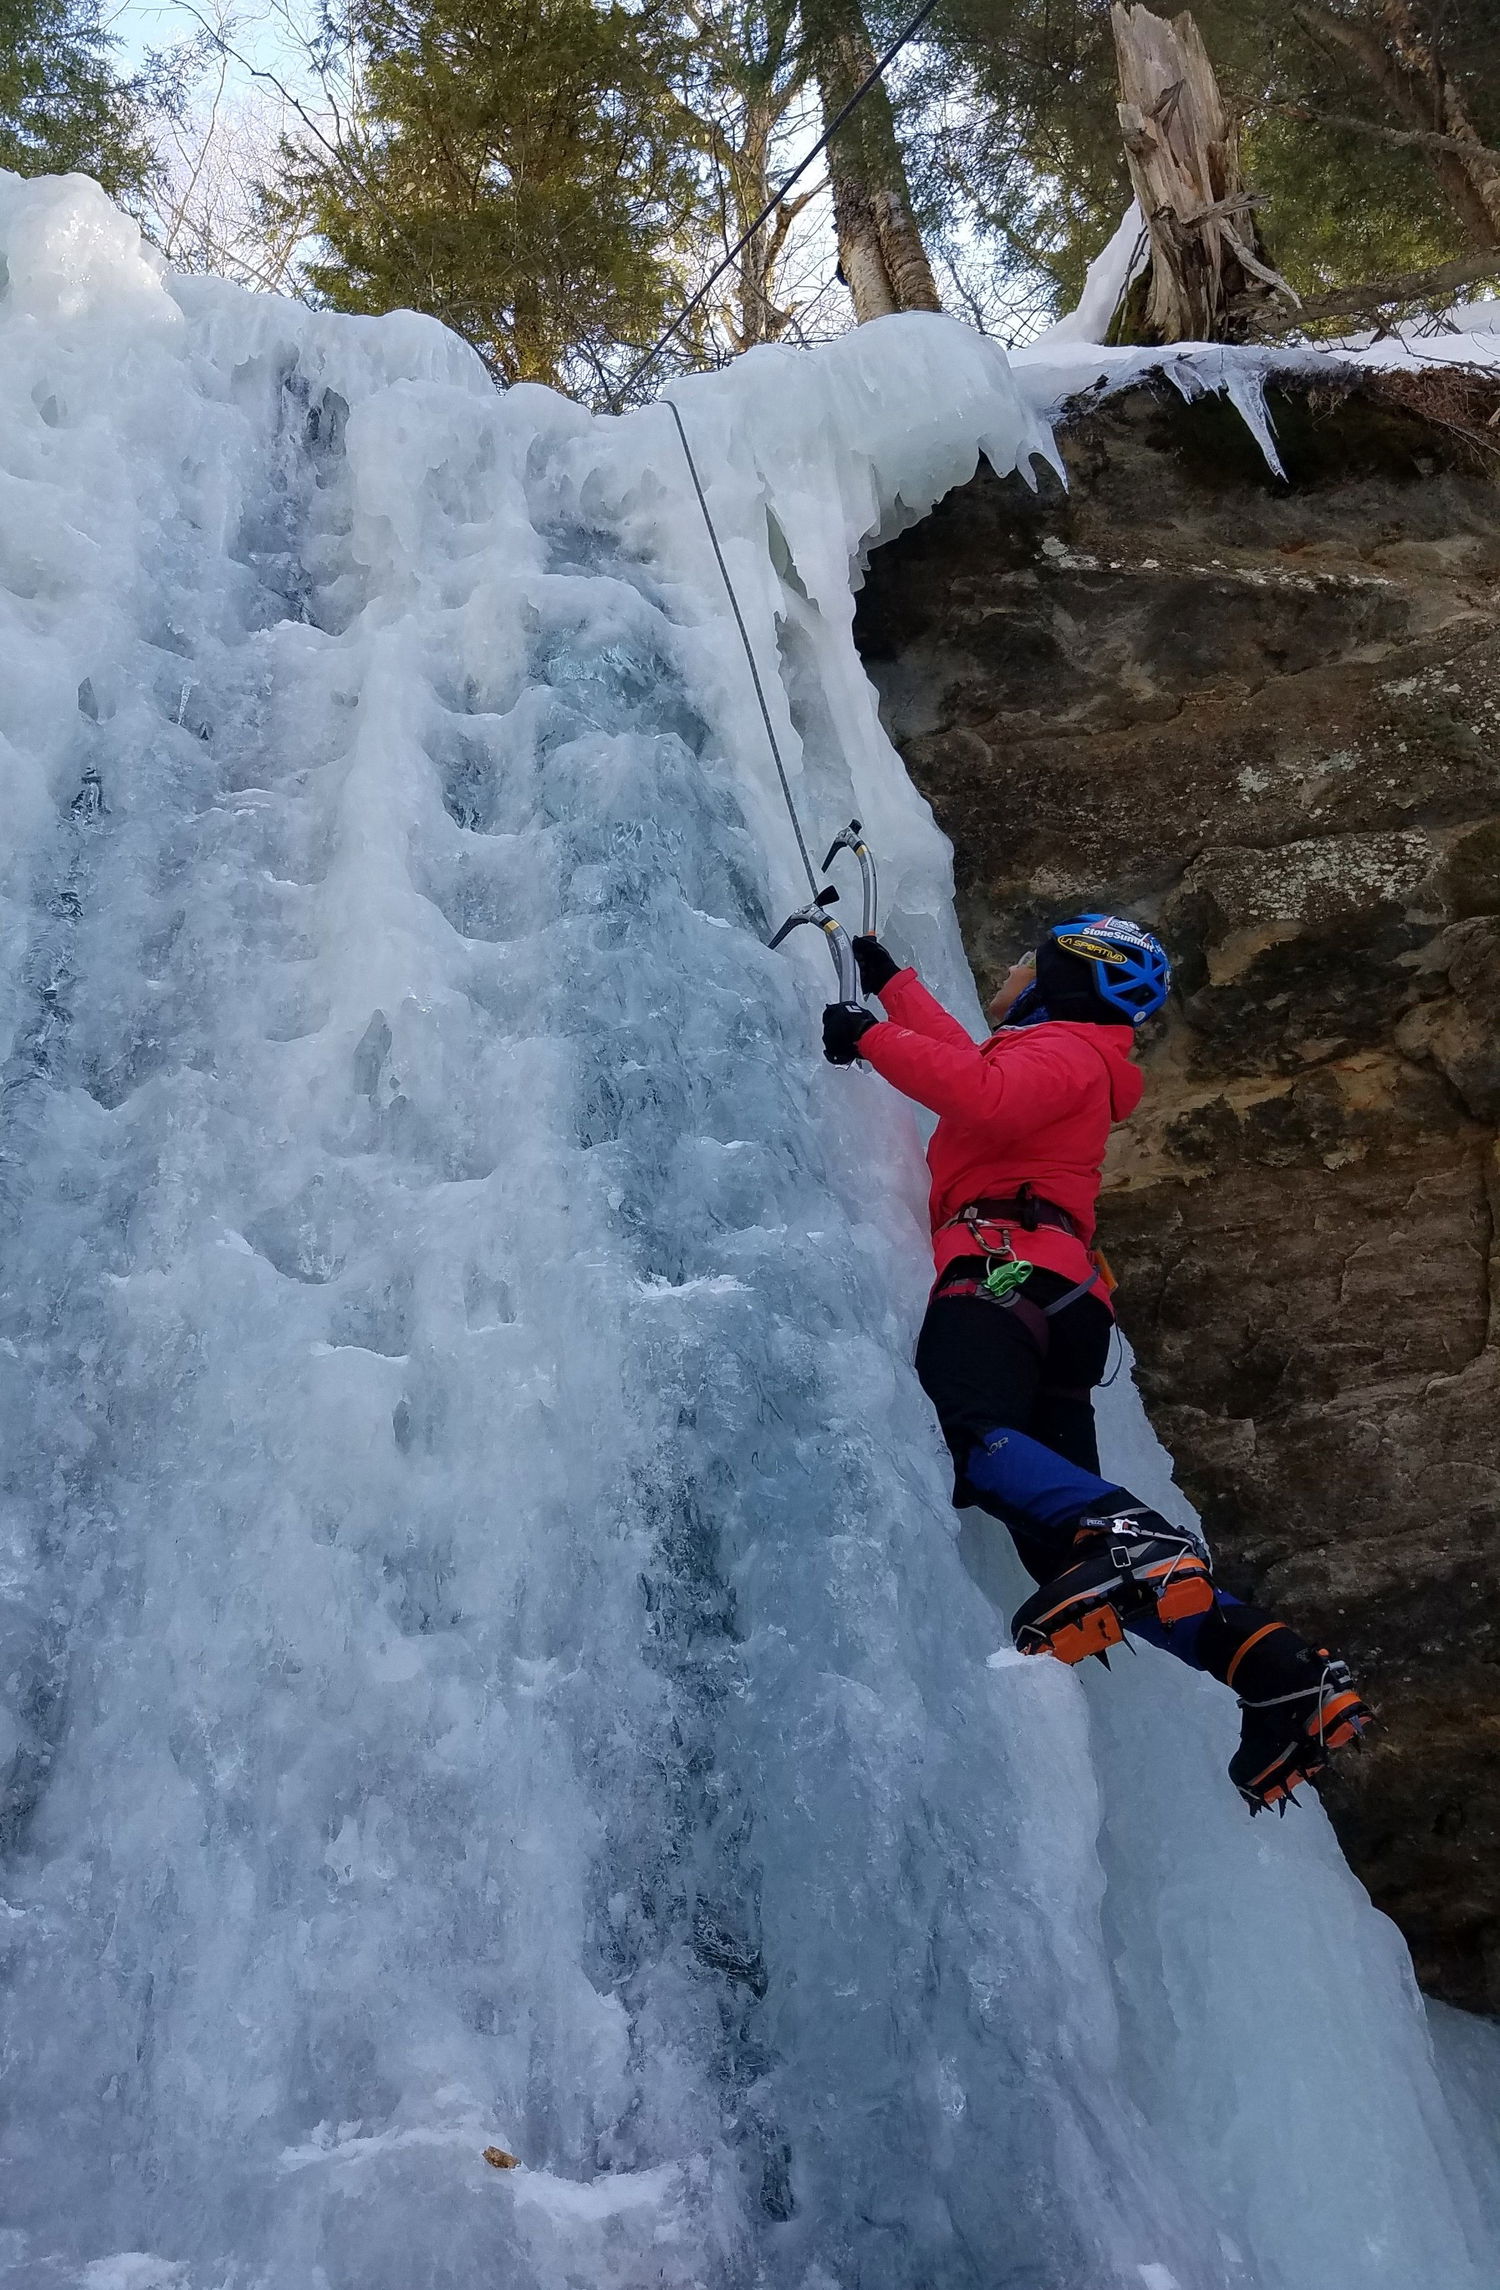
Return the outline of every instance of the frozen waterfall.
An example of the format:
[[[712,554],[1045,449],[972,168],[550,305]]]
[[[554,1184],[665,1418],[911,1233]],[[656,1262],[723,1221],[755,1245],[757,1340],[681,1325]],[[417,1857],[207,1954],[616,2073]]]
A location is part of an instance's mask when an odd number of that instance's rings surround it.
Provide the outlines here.
[[[0,2282],[9,2290],[1355,2290],[1495,2290],[1479,2132],[1449,2111],[1402,1946],[1347,1873],[1320,1814],[1250,1825],[1222,1777],[1235,1726],[1227,1698],[1157,1659],[1089,1679],[1000,1657],[998,1553],[951,1513],[941,1443],[907,1363],[928,1277],[917,1131],[888,1090],[817,1059],[822,947],[767,952],[767,927],[805,894],[734,629],[666,410],[601,421],[535,388],[497,395],[471,354],[430,321],[338,319],[162,269],[91,184],[0,177],[0,767],[4,771],[0,1618],[8,2116],[0,2190]],[[883,858],[892,936],[951,998],[969,998],[943,842],[883,736],[851,640],[850,560],[990,456],[1003,469],[1047,445],[1000,352],[950,321],[891,319],[812,355],[760,351],[725,376],[676,384],[814,836],[862,816]],[[1121,1474],[1179,1503],[1123,1385],[1111,1429]]]

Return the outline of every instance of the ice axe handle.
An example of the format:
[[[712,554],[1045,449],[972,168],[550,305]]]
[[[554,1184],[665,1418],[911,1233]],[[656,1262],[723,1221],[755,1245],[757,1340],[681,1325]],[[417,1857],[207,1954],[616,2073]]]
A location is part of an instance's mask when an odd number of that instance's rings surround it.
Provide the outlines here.
[[[863,837],[861,822],[856,818],[834,839],[823,862],[824,869],[829,868],[840,850],[849,849],[856,857],[861,870],[863,897],[862,935],[873,936],[877,931],[878,899],[878,885],[874,859]]]
[[[838,1000],[856,1007],[862,1007],[857,966],[851,941],[839,923],[830,916],[823,922],[822,927],[828,940],[838,974],[839,986]]]
[[[837,888],[830,885],[824,887],[809,904],[788,917],[768,944],[774,951],[798,926],[809,925],[819,928],[825,936],[838,974],[838,999],[853,1004],[859,1003],[859,984],[857,968],[850,939],[839,923],[825,908],[838,900]]]

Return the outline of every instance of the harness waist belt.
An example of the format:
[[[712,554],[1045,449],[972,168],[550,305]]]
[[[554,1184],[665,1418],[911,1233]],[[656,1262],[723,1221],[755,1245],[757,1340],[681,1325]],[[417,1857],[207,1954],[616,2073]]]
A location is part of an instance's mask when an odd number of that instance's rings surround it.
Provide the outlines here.
[[[1098,1276],[1092,1272],[1089,1277],[1075,1284],[1050,1304],[1042,1306],[1020,1293],[1003,1300],[995,1298],[982,1279],[963,1277],[951,1281],[940,1277],[931,1294],[931,1301],[967,1296],[980,1296],[1004,1309],[1014,1310],[1024,1318],[1034,1313],[1046,1320],[1056,1316],[1095,1288]]]
[[[966,1203],[940,1230],[962,1225],[1003,1223],[1015,1224],[1025,1231],[1033,1231],[1042,1226],[1058,1229],[1081,1241],[1083,1236],[1077,1220],[1068,1212],[1056,1204],[1024,1190],[1011,1198],[983,1198]]]

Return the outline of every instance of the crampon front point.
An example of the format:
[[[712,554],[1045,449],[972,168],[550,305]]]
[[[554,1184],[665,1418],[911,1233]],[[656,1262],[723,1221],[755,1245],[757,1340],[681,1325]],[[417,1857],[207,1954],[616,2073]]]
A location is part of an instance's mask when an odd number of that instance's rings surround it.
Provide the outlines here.
[[[1253,1815],[1274,1805],[1281,1816],[1289,1803],[1298,1803],[1294,1790],[1323,1773],[1333,1753],[1350,1746],[1360,1747],[1374,1713],[1353,1685],[1347,1665],[1318,1651],[1324,1666],[1317,1684],[1263,1703],[1242,1703],[1244,1718],[1241,1744],[1230,1764],[1229,1776]]]
[[[1151,1617],[1165,1626],[1207,1612],[1215,1601],[1209,1567],[1196,1546],[1151,1513],[1141,1512],[1101,1522],[1098,1547],[1027,1599],[1014,1615],[1012,1635],[1018,1651],[1027,1654],[1047,1653],[1071,1666],[1094,1655],[1107,1660],[1109,1649],[1120,1643],[1132,1616]]]

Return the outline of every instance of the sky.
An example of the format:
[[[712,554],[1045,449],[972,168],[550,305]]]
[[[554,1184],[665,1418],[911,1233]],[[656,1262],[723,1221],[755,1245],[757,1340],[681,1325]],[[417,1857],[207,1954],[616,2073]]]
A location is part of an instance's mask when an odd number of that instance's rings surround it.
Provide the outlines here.
[[[190,41],[201,31],[204,21],[219,20],[211,0],[199,11],[179,0],[125,0],[125,4],[105,12],[109,33],[119,42],[118,63],[122,70],[138,68],[150,52],[168,49],[179,43]],[[274,69],[288,61],[288,43],[270,7],[251,5],[232,9],[232,44],[240,49],[252,64]]]

